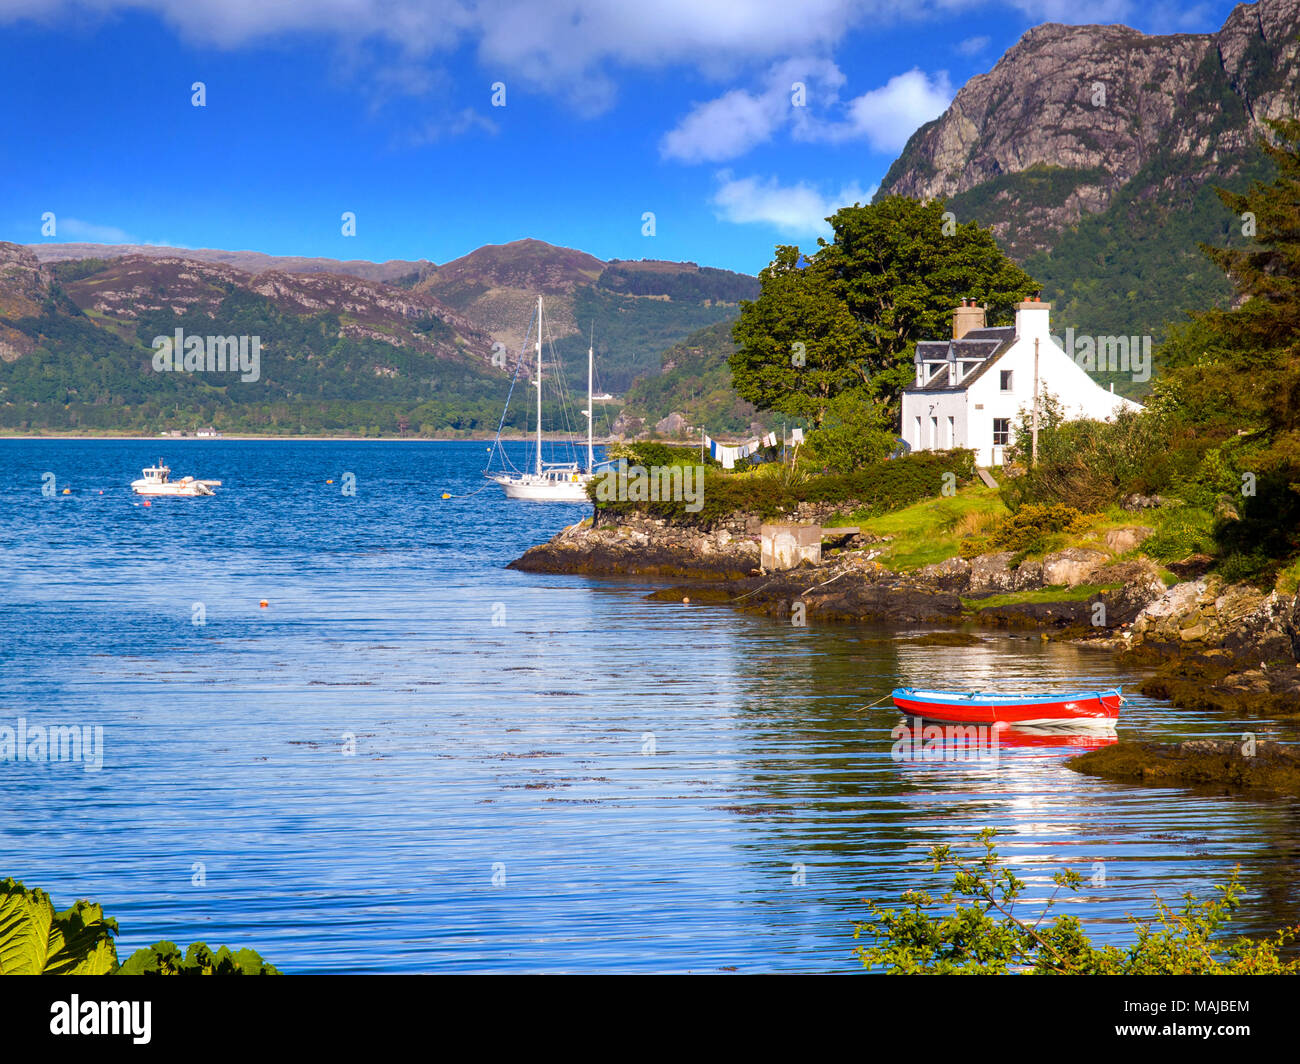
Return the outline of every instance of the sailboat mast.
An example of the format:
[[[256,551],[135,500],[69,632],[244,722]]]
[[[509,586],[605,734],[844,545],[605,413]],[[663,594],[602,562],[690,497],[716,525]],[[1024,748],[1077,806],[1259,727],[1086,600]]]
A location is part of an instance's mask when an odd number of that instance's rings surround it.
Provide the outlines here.
[[[537,315],[538,329],[536,347],[536,362],[537,376],[536,380],[537,396],[537,418],[536,441],[537,447],[536,470],[537,476],[541,477],[543,472],[542,451],[542,363],[543,307],[542,298],[539,294]]]
[[[593,389],[594,341],[594,322],[592,328],[592,335],[589,341],[588,376],[588,404],[586,413],[588,418],[588,430],[587,453],[588,462],[587,469],[589,473],[594,472],[593,439],[594,416]]]

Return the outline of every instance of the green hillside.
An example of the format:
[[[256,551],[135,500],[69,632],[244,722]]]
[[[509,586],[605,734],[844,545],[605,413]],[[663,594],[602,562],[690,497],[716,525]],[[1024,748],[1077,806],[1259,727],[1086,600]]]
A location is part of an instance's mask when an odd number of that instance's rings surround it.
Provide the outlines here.
[[[752,422],[769,423],[770,415],[758,415],[752,405],[740,399],[732,387],[728,357],[736,348],[731,336],[732,319],[706,326],[663,353],[664,372],[656,376],[637,380],[627,391],[623,420],[642,419],[648,428],[675,411],[682,414],[689,424],[703,428],[712,435],[727,436],[747,433]]]
[[[582,331],[556,342],[556,353],[563,359],[570,382],[585,381],[589,330],[594,326],[594,346],[601,387],[616,394],[624,393],[637,377],[658,374],[661,353],[710,324],[733,321],[739,311],[736,306],[673,299],[626,296],[592,286],[583,286],[573,293],[573,313]]]
[[[1027,256],[1023,267],[1043,284],[1043,298],[1054,302],[1053,324],[1058,333],[1067,326],[1092,334],[1152,335],[1158,344],[1168,323],[1185,319],[1185,311],[1227,306],[1232,293],[1230,283],[1199,249],[1201,242],[1217,246],[1245,246],[1240,219],[1227,212],[1215,194],[1215,186],[1242,191],[1254,180],[1271,180],[1270,167],[1257,151],[1239,174],[1214,182],[1199,181],[1179,173],[1169,156],[1151,162],[1131,183],[1133,191],[1158,187],[1166,190],[1162,198],[1120,194],[1105,212],[1087,217],[1061,234],[1052,250]]]
[[[282,433],[474,431],[497,425],[506,383],[468,359],[456,359],[370,339],[341,336],[341,318],[336,314],[295,315],[282,312],[267,298],[232,286],[221,297],[211,318],[205,310],[142,312],[136,322],[113,322],[81,312],[56,282],[40,315],[6,320],[5,325],[34,341],[33,351],[11,362],[0,362],[0,429],[27,431],[93,430],[149,432],[211,424],[225,431]],[[255,335],[262,338],[260,380],[244,383],[237,372],[203,374],[154,371],[152,337],[172,334],[177,327],[196,335]],[[425,328],[427,332],[447,328],[435,318]],[[88,275],[71,265],[69,275]],[[512,415],[522,426],[522,410]]]

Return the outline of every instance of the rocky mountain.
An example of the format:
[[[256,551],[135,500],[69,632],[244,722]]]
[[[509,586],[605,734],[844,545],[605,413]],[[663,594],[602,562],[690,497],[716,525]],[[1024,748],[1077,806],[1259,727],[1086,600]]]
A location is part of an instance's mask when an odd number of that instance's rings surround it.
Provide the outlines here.
[[[595,333],[601,388],[622,391],[638,373],[657,374],[662,351],[704,325],[735,317],[735,299],[755,294],[757,279],[687,263],[606,263],[582,252],[530,240],[481,249],[438,268],[426,262],[388,282],[342,273],[344,264],[291,259],[283,269],[269,256],[230,255],[256,269],[239,269],[214,252],[203,257],[155,247],[146,254],[122,254],[119,247],[86,246],[84,258],[64,255],[69,246],[0,244],[0,427],[34,430],[85,427],[153,429],[166,409],[182,426],[213,421],[230,430],[357,431],[481,432],[494,426],[539,292],[545,296],[555,351],[574,382],[585,377],[587,337]],[[263,345],[264,374],[255,388],[218,374],[161,374],[151,371],[152,339],[179,328],[192,335],[258,335]],[[507,364],[492,356],[497,341],[507,344]]]
[[[1229,287],[1195,248],[1199,241],[1218,243],[1241,237],[1239,220],[1230,217],[1212,192],[1215,185],[1236,188],[1268,173],[1256,145],[1268,119],[1295,115],[1300,94],[1300,0],[1261,0],[1236,7],[1217,33],[1152,36],[1121,26],[1040,25],[1026,33],[988,73],[970,79],[945,113],[916,132],[887,174],[878,194],[945,199],[959,220],[991,225],[1001,244],[1037,278],[1069,324],[1088,332],[1156,333],[1182,310],[1225,301]]]
[[[584,378],[589,337],[594,345],[601,388],[622,394],[637,376],[657,376],[662,352],[704,326],[736,317],[738,300],[757,295],[756,277],[684,263],[653,260],[605,262],[583,252],[527,239],[506,244],[486,246],[430,272],[415,288],[428,293],[506,345],[512,359],[516,357],[533,317],[537,295],[544,295],[548,334],[573,379]]]
[[[274,270],[253,274],[227,266],[180,258],[128,256],[109,260],[93,259],[67,262],[49,267],[50,281],[57,279],[72,303],[102,326],[115,329],[119,335],[135,334],[137,321],[168,314],[181,318],[216,318],[229,293],[239,290],[262,297],[283,314],[299,317],[326,314],[338,316],[340,337],[372,340],[397,348],[407,348],[471,362],[490,374],[491,339],[474,324],[427,294],[332,272],[301,274]]]
[[[1099,214],[1119,198],[1157,195],[1181,182],[1222,180],[1238,170],[1269,119],[1294,114],[1300,82],[1300,0],[1261,0],[1236,7],[1218,33],[1149,36],[1124,26],[1041,25],[1027,32],[988,73],[974,77],[961,89],[944,115],[916,131],[882,183],[880,192],[924,199],[958,197],[984,187],[995,234],[1015,253],[1049,249],[1061,231],[1087,214]],[[1161,159],[1180,162],[1176,180],[1152,181],[1151,164]],[[1018,194],[1033,185],[1036,193],[1022,204]],[[1148,179],[1139,187],[1128,186],[1140,174]]]
[[[474,430],[499,418],[505,373],[491,363],[491,338],[425,293],[338,274],[249,273],[224,265],[171,257],[128,256],[41,262],[28,248],[0,243],[0,428],[23,431],[83,429],[150,432],[212,424],[229,430],[312,433]],[[173,336],[178,328],[207,347],[228,336],[258,345],[258,370],[215,364],[197,372],[160,371],[154,363],[154,337]]]
[[[0,242],[0,363],[12,362],[33,350],[35,346],[33,336],[9,323],[38,316],[49,297],[50,276],[31,253],[17,245]]]
[[[83,243],[41,243],[27,245],[41,264],[91,258],[111,258],[144,256],[159,258],[179,258],[227,266],[244,272],[257,274],[271,270],[299,274],[326,273],[339,274],[388,283],[415,282],[435,266],[429,261],[390,260],[381,264],[363,260],[339,260],[320,258],[274,256],[252,251],[228,251],[216,249],[189,249],[150,245],[110,245]]]
[[[604,263],[595,257],[573,249],[555,247],[533,238],[500,245],[486,245],[431,272],[416,287],[459,310],[516,352],[522,343],[539,294],[547,298],[551,331],[557,338],[580,331],[573,312],[573,296],[578,287],[594,285],[604,269]]]

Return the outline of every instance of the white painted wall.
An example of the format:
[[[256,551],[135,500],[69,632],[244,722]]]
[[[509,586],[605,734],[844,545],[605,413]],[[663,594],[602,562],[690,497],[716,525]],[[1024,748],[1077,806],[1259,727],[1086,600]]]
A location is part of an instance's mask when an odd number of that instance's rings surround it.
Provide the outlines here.
[[[937,392],[932,394],[912,395],[904,393],[902,405],[903,430],[900,434],[913,450],[944,450],[954,446],[968,446],[963,442],[967,435],[967,404],[964,392]],[[931,443],[933,419],[938,419],[939,439],[937,446]],[[954,443],[948,443],[948,418],[953,418]],[[917,429],[917,418],[920,418],[920,430]]]
[[[994,445],[994,419],[1009,419],[1013,432],[1022,411],[1032,410],[1034,389],[1034,348],[1038,340],[1038,371],[1040,398],[1050,394],[1058,399],[1068,420],[1090,419],[1110,420],[1120,408],[1142,409],[1138,405],[1101,387],[1052,340],[1049,329],[1050,303],[1020,303],[1016,313],[1017,340],[966,391],[903,395],[901,437],[915,450],[938,450],[947,449],[946,418],[954,418],[955,446],[973,448],[978,465],[1000,465],[1004,458],[1004,447]],[[940,435],[937,444],[932,438],[932,418],[939,418]],[[1001,388],[1002,372],[1011,371],[1010,391]],[[918,435],[916,419],[922,418]]]

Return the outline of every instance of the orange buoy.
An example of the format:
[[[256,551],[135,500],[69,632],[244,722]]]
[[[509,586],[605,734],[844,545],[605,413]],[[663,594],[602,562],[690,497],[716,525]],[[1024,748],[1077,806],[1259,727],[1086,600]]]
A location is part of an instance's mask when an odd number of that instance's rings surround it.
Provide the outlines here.
[[[150,500],[145,500],[140,504],[145,507],[149,507],[152,505]]]
[[[689,597],[684,597],[682,601],[684,605],[690,603],[690,601]]]
[[[329,479],[325,482],[328,484],[333,484],[335,480],[331,479]]]
[[[260,600],[259,604],[260,608],[268,608],[268,600]]]
[[[63,490],[62,494],[66,495],[70,495],[71,493],[71,489],[66,487]]]
[[[448,493],[443,493],[441,498],[445,500],[451,498],[451,495]]]

